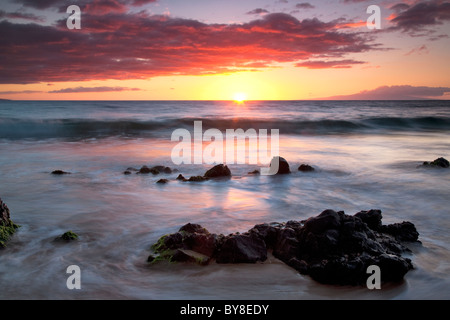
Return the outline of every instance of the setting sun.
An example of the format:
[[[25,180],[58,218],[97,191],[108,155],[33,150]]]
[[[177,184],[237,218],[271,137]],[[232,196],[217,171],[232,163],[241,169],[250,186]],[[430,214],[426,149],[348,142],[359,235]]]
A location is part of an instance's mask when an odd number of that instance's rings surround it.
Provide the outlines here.
[[[240,93],[235,93],[234,96],[233,100],[237,102],[243,102],[247,99],[247,95],[245,93],[239,92]]]

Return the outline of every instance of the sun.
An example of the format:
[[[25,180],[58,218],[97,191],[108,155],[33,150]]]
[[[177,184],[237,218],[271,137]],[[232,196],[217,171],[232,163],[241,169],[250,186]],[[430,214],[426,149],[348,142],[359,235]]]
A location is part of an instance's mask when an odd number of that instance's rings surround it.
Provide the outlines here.
[[[233,100],[238,103],[242,103],[247,99],[247,95],[246,94],[242,92],[237,92],[239,93],[235,93],[233,97]]]

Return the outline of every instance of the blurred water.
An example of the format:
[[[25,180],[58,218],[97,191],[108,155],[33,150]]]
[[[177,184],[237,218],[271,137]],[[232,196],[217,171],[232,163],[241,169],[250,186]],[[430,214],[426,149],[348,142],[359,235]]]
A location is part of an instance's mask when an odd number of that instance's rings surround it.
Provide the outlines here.
[[[9,206],[14,221],[22,226],[5,249],[0,251],[0,299],[7,299],[136,299],[308,299],[312,298],[399,299],[449,298],[450,250],[448,192],[450,185],[450,170],[417,168],[421,162],[443,156],[449,158],[450,142],[448,129],[442,128],[438,130],[413,130],[304,135],[300,134],[282,134],[280,138],[280,153],[291,165],[292,174],[285,176],[251,176],[246,173],[255,169],[255,165],[229,165],[234,177],[228,180],[187,183],[174,180],[180,172],[185,176],[202,175],[210,165],[173,165],[170,157],[171,147],[170,136],[160,130],[157,137],[115,136],[80,139],[53,138],[47,139],[12,139],[0,136],[0,196]],[[327,208],[344,211],[349,214],[374,208],[383,210],[384,224],[407,220],[416,224],[423,246],[412,246],[411,258],[416,269],[407,274],[402,284],[387,285],[377,292],[361,288],[320,285],[273,258],[262,264],[193,266],[179,265],[146,265],[151,245],[162,235],[176,231],[187,222],[200,223],[211,232],[219,233],[244,232],[259,223],[275,221],[301,220],[320,213]],[[115,119],[125,117],[124,102],[111,102],[111,109],[116,108],[116,116],[97,110],[96,103],[87,103],[83,110],[74,109],[73,114],[64,107],[60,113],[37,109],[45,102],[34,102],[25,118],[76,117],[111,117]],[[199,117],[216,112],[226,114],[214,107],[194,109],[191,102],[165,103],[158,115],[174,117],[175,111],[165,104],[171,104],[182,114]],[[139,167],[143,165],[164,165],[177,168],[179,172],[166,175],[122,175],[127,166]],[[73,264],[79,265],[82,272],[82,290],[72,291],[66,288],[66,267]],[[80,235],[79,241],[66,244],[55,243],[52,239],[70,229]],[[350,121],[356,119],[357,112],[367,118],[375,106],[359,108],[354,101],[347,106],[352,113]],[[430,108],[409,108],[406,116],[430,116]],[[327,106],[317,106],[324,117],[347,117],[334,110],[326,111]],[[316,168],[316,173],[302,173],[295,169],[302,163],[308,163]],[[133,118],[143,111],[143,102],[130,102]],[[71,171],[70,175],[54,176],[49,173],[56,169]],[[269,102],[257,117],[271,108],[274,115],[276,102]],[[314,111],[310,105],[302,115],[312,120]],[[162,176],[171,180],[167,185],[155,184]],[[0,119],[14,117],[3,107]],[[290,105],[281,112],[303,112]],[[445,106],[439,105],[434,113],[447,113]],[[390,110],[393,101],[378,110]],[[93,108],[90,116],[85,112],[89,105]]]

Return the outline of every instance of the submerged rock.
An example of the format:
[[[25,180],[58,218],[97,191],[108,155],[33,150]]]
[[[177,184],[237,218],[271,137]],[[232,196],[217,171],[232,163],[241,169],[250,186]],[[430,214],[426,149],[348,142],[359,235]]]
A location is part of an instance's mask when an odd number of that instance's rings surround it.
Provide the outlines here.
[[[213,259],[218,263],[253,263],[267,260],[267,250],[272,249],[273,255],[301,273],[309,275],[318,282],[330,284],[349,285],[365,284],[368,277],[367,268],[372,264],[380,267],[382,281],[400,281],[413,266],[410,259],[404,258],[400,255],[408,250],[402,243],[417,241],[419,233],[411,222],[405,222],[384,226],[381,222],[382,216],[380,210],[361,211],[352,216],[341,211],[325,210],[321,214],[303,221],[290,221],[283,223],[258,224],[244,234],[218,235],[212,234],[198,224],[186,224],[177,233],[161,237],[152,248],[159,256],[155,259],[152,255],[149,260],[194,261],[206,264]],[[197,254],[207,257],[201,260]]]
[[[170,181],[167,179],[160,179],[155,183],[162,184],[166,184]]]
[[[72,231],[68,231],[63,234],[55,239],[57,241],[71,241],[76,240],[78,239],[78,235]]]
[[[298,171],[304,172],[308,172],[315,171],[315,169],[311,166],[307,164],[301,164],[298,169]]]
[[[435,159],[434,161],[430,162],[425,161],[423,164],[423,166],[433,167],[448,168],[450,167],[450,164],[448,160],[442,157]]]
[[[150,168],[144,165],[140,169],[137,173],[138,174],[148,174],[153,173],[151,174],[156,175],[160,173],[157,169],[153,168]]]
[[[202,176],[192,176],[188,179],[183,181],[196,182],[206,181],[210,179],[209,178]]]
[[[260,171],[256,169],[250,172],[247,173],[250,175],[259,175],[260,173]]]
[[[180,173],[176,179],[177,180],[187,181],[187,179],[181,174]]]
[[[61,175],[70,174],[72,173],[61,170],[55,170],[51,172],[51,174],[56,175]]]
[[[13,222],[10,217],[10,211],[6,204],[0,199],[0,248],[2,248],[6,247],[7,242],[20,226],[14,223]]]
[[[219,164],[208,170],[206,172],[203,177],[210,178],[223,177],[227,177],[231,176],[231,172],[227,165]]]

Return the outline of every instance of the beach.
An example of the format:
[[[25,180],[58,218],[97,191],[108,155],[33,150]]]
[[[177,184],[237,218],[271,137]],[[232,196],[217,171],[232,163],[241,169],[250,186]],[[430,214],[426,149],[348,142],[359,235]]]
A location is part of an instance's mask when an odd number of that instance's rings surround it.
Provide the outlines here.
[[[450,103],[446,101],[248,101],[240,104],[228,101],[0,101],[0,198],[9,206],[12,220],[21,226],[0,254],[0,299],[352,299],[449,299],[450,246],[448,197],[450,169],[422,167],[422,162],[450,156]],[[211,264],[207,266],[191,264],[148,264],[146,260],[151,251],[150,247],[163,235],[175,232],[186,223],[198,223],[214,233],[244,232],[261,223],[306,219],[319,214],[326,208],[352,215],[362,210],[380,209],[385,223],[413,222],[418,231],[420,244],[411,244],[408,256],[414,266],[401,283],[387,284],[380,290],[369,290],[365,287],[323,285],[296,271],[271,255],[262,264]],[[264,165],[227,163],[232,175],[230,179],[186,183],[175,179],[180,173],[186,177],[203,175],[212,164],[174,164],[170,153],[177,142],[171,141],[171,132],[180,128],[193,131],[194,121],[202,121],[204,130],[215,128],[223,132],[227,129],[279,129],[279,154],[289,162],[292,174],[269,176],[247,174]],[[128,167],[139,168],[143,166],[168,166],[178,172],[144,175],[123,173]],[[81,290],[68,290],[66,268],[70,265],[78,265],[82,271]],[[60,244],[52,240],[69,230],[79,234],[79,240]],[[303,163],[314,167],[314,172],[301,172],[296,169]],[[51,175],[55,169],[70,172],[66,175]],[[155,183],[162,178],[169,180],[165,185]]]

